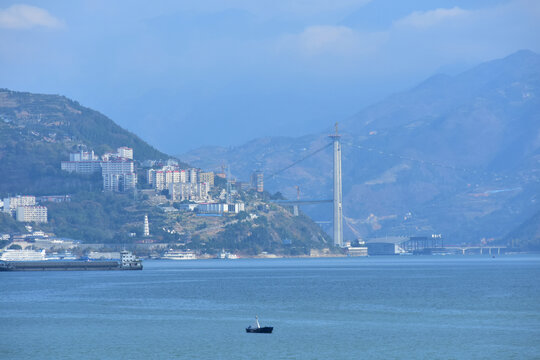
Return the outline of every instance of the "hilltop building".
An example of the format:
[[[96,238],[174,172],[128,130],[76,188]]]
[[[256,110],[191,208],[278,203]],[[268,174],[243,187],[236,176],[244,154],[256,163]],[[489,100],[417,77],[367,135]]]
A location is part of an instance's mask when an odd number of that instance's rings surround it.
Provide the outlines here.
[[[18,206],[16,212],[16,220],[22,222],[30,222],[43,223],[47,223],[47,208],[44,206]]]

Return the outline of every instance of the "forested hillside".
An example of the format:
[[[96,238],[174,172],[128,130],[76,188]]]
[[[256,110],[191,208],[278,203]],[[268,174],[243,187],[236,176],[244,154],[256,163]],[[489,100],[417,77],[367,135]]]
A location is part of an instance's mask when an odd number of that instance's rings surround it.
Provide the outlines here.
[[[99,154],[116,149],[122,145],[134,148],[135,158],[139,160],[152,159],[168,159],[167,155],[150,146],[137,136],[122,128],[105,116],[96,111],[82,106],[78,103],[62,96],[25,93],[0,88],[0,167],[2,174],[0,181],[0,197],[8,194],[23,193],[38,195],[64,193],[73,193],[79,189],[88,190],[97,190],[101,186],[99,177],[80,176],[63,174],[60,170],[60,161],[69,159],[69,153],[82,149],[92,149]]]

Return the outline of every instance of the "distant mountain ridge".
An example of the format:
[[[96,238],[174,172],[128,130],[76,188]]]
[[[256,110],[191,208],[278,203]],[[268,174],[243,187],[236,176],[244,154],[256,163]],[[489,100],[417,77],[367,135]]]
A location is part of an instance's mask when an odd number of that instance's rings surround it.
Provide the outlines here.
[[[524,49],[503,59],[486,62],[456,76],[435,75],[412,89],[392,96],[363,110],[339,124],[343,135],[343,177],[344,211],[349,239],[359,236],[364,238],[391,235],[426,235],[442,232],[449,242],[504,241],[505,235],[532,216],[540,207],[536,196],[540,191],[540,55]],[[204,168],[216,168],[223,164],[230,164],[233,175],[246,180],[252,170],[260,169],[270,174],[292,163],[328,143],[327,132],[296,138],[262,138],[231,148],[201,148],[180,156],[184,160]],[[273,178],[266,178],[267,189],[284,192],[289,198],[296,198],[295,184],[300,186],[302,198],[328,198],[332,195],[331,179],[332,159],[331,153],[328,149]],[[317,220],[331,220],[330,207],[305,208]]]
[[[30,193],[35,195],[77,191],[78,189],[95,190],[100,188],[99,178],[62,174],[60,170],[60,161],[69,159],[69,153],[77,151],[81,146],[95,151],[99,154],[124,146],[133,147],[135,158],[139,160],[152,159],[167,159],[169,156],[157,150],[132,133],[122,128],[102,114],[65,97],[57,95],[36,94],[0,89],[0,169],[2,169],[2,178],[0,182],[0,195],[11,193]]]

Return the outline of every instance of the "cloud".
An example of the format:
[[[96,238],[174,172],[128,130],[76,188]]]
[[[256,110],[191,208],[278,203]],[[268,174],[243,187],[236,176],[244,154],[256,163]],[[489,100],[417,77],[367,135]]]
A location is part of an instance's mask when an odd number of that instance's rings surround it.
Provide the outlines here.
[[[4,9],[0,9],[0,28],[15,29],[30,29],[36,27],[43,27],[55,29],[61,28],[64,26],[63,22],[53,16],[45,10],[37,7],[23,4],[16,4]]]
[[[384,39],[384,34],[380,33],[368,33],[360,32],[348,27],[344,26],[317,25],[306,27],[301,33],[293,34],[289,34],[283,38],[282,44],[286,49],[295,51],[308,56],[325,54],[342,55],[359,54],[372,52]]]
[[[457,7],[453,7],[455,8],[447,9],[441,8],[433,10],[425,11],[416,11],[405,17],[396,21],[395,26],[406,26],[418,28],[427,28],[448,20],[462,17],[467,15],[471,12]]]
[[[329,48],[341,48],[349,46],[355,41],[355,34],[353,30],[344,26],[309,26],[299,36],[300,43],[308,52],[315,53],[323,51]]]

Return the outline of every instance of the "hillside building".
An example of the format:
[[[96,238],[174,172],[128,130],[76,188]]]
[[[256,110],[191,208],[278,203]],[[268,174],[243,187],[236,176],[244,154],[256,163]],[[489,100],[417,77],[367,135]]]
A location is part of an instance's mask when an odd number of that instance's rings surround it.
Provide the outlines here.
[[[146,237],[150,236],[149,226],[148,215],[145,215],[144,220],[143,236]]]
[[[169,195],[173,201],[182,201],[186,200],[195,201],[206,201],[210,200],[209,192],[210,190],[210,185],[207,183],[173,183],[168,185]]]
[[[132,160],[117,158],[117,159],[102,162],[102,167],[103,187],[104,191],[123,192],[134,190],[136,187],[137,181],[137,177],[134,171],[134,164]]]
[[[230,204],[220,203],[204,203],[202,204],[198,204],[197,208],[196,208],[199,213],[208,214],[214,214],[233,213],[237,214],[238,213],[245,210],[245,203],[234,203]]]
[[[134,156],[133,155],[133,150],[132,148],[124,147],[119,147],[121,148],[117,148],[117,152],[116,153],[112,152],[110,152],[103,154],[102,159],[104,161],[110,161],[118,159],[133,160]]]
[[[101,171],[101,161],[97,160],[84,160],[80,161],[61,161],[61,170],[66,171],[72,173],[86,174],[90,174]]]
[[[189,168],[187,173],[188,177],[188,182],[194,184],[198,183],[198,173],[199,173],[198,169],[193,168]]]
[[[75,153],[71,153],[69,161],[61,161],[61,170],[74,173],[86,174],[90,174],[101,170],[101,163],[97,155],[95,155],[94,151],[86,152],[81,150],[80,152]]]
[[[263,192],[264,190],[264,175],[262,171],[256,171],[252,173],[251,180],[251,187],[257,191],[258,192]]]
[[[131,148],[125,147],[121,147],[117,149],[117,154],[119,158],[128,159],[133,160],[133,149]]]
[[[23,206],[33,206],[36,204],[36,200],[35,196],[18,196],[12,197],[4,198],[3,203],[4,205],[2,210],[6,213],[10,213],[11,215],[15,215],[18,207]]]
[[[16,220],[22,222],[30,222],[43,223],[47,223],[47,208],[44,206],[18,206],[16,212]]]
[[[95,154],[93,150],[89,152],[81,151],[76,153],[72,153],[71,152],[69,161],[73,162],[88,161],[95,161],[99,160],[98,156],[96,155]]]
[[[214,173],[212,172],[201,172],[198,174],[199,182],[204,183],[208,183],[212,188],[214,185]]]
[[[180,171],[171,166],[164,166],[161,170],[151,169],[147,170],[147,178],[148,184],[152,185],[156,190],[163,190],[168,188],[170,184],[176,183],[185,182],[185,170]]]

